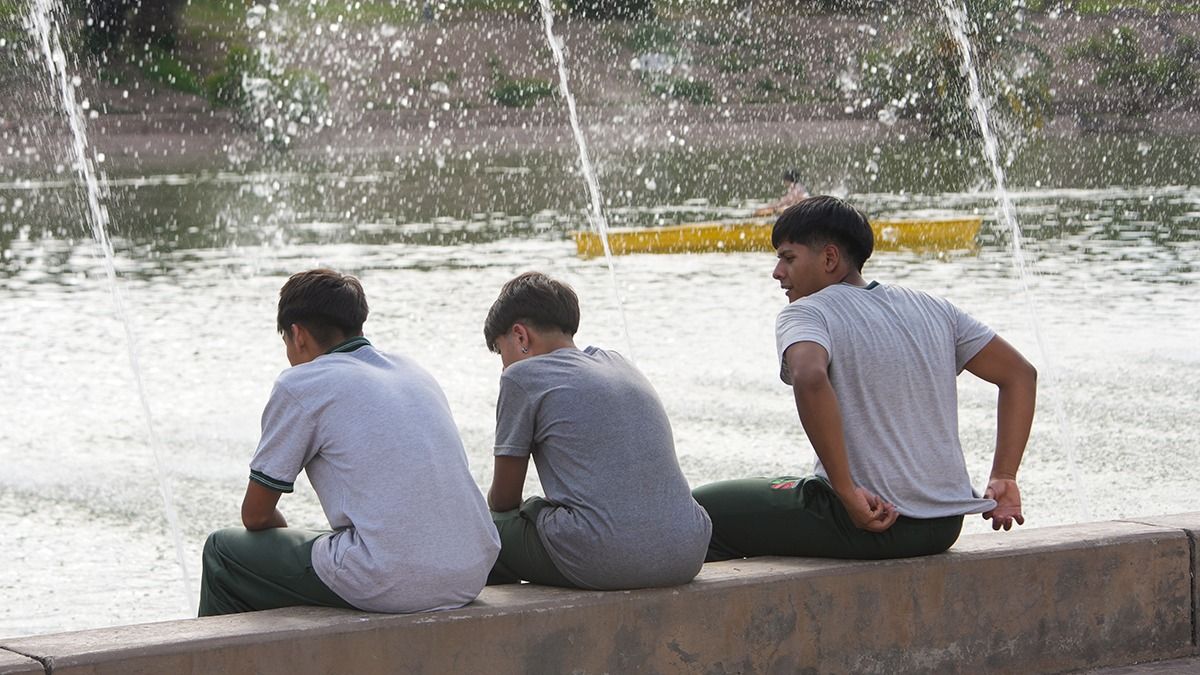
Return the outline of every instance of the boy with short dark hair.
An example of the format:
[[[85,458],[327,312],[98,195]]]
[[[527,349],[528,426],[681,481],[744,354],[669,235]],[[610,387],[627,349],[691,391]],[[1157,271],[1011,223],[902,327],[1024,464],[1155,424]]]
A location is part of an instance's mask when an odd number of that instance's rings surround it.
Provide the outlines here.
[[[250,478],[242,505],[243,527],[215,531],[205,544],[199,615],[205,616],[297,605],[317,605],[396,613],[456,608],[472,601],[483,587],[498,550],[498,538],[467,465],[465,453],[445,397],[435,380],[408,357],[380,352],[361,333],[369,309],[359,280],[324,268],[293,275],[280,291],[277,322],[291,367],[279,376],[263,414],[261,441],[250,463]],[[304,469],[334,531],[320,532],[290,528],[276,505],[281,495],[292,491],[294,479]]]
[[[799,417],[818,457],[814,476],[745,479],[719,482],[695,489],[694,494],[713,519],[709,561],[761,555],[784,555],[871,559],[926,555],[946,551],[958,538],[964,514],[981,513],[998,529],[1024,523],[1016,474],[1030,433],[1036,397],[1036,370],[1013,348],[993,331],[942,298],[862,278],[861,269],[873,251],[873,234],[865,216],[842,200],[820,195],[791,206],[776,222],[771,238],[778,258],[773,274],[791,303],[779,313],[776,329],[782,380],[792,386]],[[998,430],[991,475],[982,499],[973,491],[958,437],[956,376],[964,369],[998,387]]]
[[[579,350],[572,341],[580,320],[578,299],[570,286],[533,271],[507,282],[485,320],[484,335],[489,349],[500,354],[503,366],[497,412],[495,475],[487,498],[503,546],[488,583],[515,583],[522,580],[548,585],[606,590],[677,585],[691,580],[702,566],[710,535],[710,520],[692,497],[676,459],[670,425],[660,401],[647,379],[619,354],[593,347]],[[521,499],[530,456],[534,459],[546,498]]]

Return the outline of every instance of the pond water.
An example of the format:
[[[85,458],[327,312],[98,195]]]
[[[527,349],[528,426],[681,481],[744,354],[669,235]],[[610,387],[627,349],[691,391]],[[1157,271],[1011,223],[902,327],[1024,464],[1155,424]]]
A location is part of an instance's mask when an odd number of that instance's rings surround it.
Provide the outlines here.
[[[574,284],[584,306],[579,341],[631,353],[659,391],[674,426],[681,466],[693,485],[730,477],[808,471],[812,455],[774,361],[773,322],[786,300],[771,275],[771,253],[640,255],[616,259],[616,276],[630,331],[627,342],[604,260],[578,258],[566,233],[585,226],[586,195],[571,154],[554,152],[495,155],[464,153],[323,163],[309,156],[152,173],[107,166],[119,278],[160,446],[174,493],[194,592],[204,536],[236,522],[261,411],[275,376],[287,365],[273,318],[278,289],[291,272],[323,264],[361,276],[373,309],[365,331],[380,348],[409,353],[433,372],[449,396],[480,486],[490,477],[490,451],[500,362],[482,343],[482,321],[502,282],[519,272],[538,268]],[[980,213],[986,218],[977,249],[939,253],[881,253],[867,264],[866,277],[941,293],[997,329],[1035,362],[1043,374],[1038,416],[1021,475],[1028,527],[1194,510],[1192,488],[1200,477],[1196,382],[1200,380],[1200,319],[1193,297],[1200,274],[1200,138],[1131,136],[1038,140],[1024,147],[1008,169],[1033,275],[1028,296],[1014,273],[1006,235],[996,223],[990,187],[971,147],[923,142],[829,145],[798,158],[780,145],[636,152],[600,147],[595,154],[612,226],[642,226],[738,216],[776,193],[779,168],[798,164],[814,191],[844,194],[873,217]],[[7,533],[0,551],[0,637],[186,617],[177,561],[163,515],[146,424],[98,249],[87,235],[74,182],[52,170],[43,175],[0,174],[0,519]],[[994,431],[994,388],[960,377],[961,437],[975,483],[986,480]],[[304,479],[280,504],[292,525],[322,527],[325,519]],[[971,519],[966,532],[984,532],[984,522]]]

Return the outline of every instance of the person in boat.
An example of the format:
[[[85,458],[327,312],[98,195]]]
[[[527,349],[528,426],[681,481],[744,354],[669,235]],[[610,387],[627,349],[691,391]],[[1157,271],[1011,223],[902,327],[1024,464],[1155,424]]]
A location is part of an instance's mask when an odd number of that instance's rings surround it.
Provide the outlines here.
[[[570,286],[538,272],[528,272],[506,282],[487,316],[483,332],[488,349],[500,355],[502,367],[496,415],[495,467],[487,499],[503,546],[488,584],[509,584],[524,580],[539,584],[600,590],[671,586],[689,582],[702,568],[712,530],[707,515],[694,500],[677,461],[670,424],[662,404],[648,380],[619,353],[590,346],[580,350],[573,341],[581,318],[577,296]],[[522,497],[530,456],[536,465],[545,497]]]
[[[785,189],[784,195],[778,199],[756,210],[753,216],[767,216],[779,214],[789,207],[811,196],[807,189],[800,181],[798,171],[793,168],[785,171],[782,176]]]
[[[998,530],[1024,523],[1016,477],[1034,417],[1037,371],[1020,353],[988,327],[940,297],[864,278],[861,269],[873,251],[873,236],[865,215],[838,198],[818,195],[787,209],[774,225],[771,239],[778,258],[773,273],[790,302],[778,315],[776,333],[781,379],[792,388],[800,421],[817,455],[814,475],[730,480],[700,486],[692,493],[713,519],[713,534],[707,561],[764,555],[875,559],[928,555],[945,551],[957,540],[965,514],[981,513]],[[958,435],[956,379],[963,369],[998,387],[997,430],[991,473],[982,497],[972,489]]]
[[[409,357],[381,352],[362,334],[369,307],[359,280],[325,268],[294,274],[281,289],[276,320],[291,367],[278,376],[262,417],[262,436],[250,464],[250,475],[241,509],[243,527],[223,529],[211,534],[204,547],[199,616],[207,616],[298,605],[316,605],[395,613],[455,608],[471,602],[482,589],[499,550],[499,540],[471,471],[447,401],[436,380]],[[300,470],[305,471],[333,531],[291,528],[276,505],[282,495],[291,492]]]

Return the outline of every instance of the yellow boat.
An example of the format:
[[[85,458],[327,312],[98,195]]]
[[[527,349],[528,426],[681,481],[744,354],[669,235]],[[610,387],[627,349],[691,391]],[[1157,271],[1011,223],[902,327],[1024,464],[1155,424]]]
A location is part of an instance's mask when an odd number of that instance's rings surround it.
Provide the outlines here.
[[[736,222],[711,222],[649,228],[620,228],[608,230],[608,239],[613,254],[755,251],[772,251],[770,239],[774,219]],[[902,250],[954,250],[974,248],[982,220],[980,215],[940,218],[882,219],[872,221],[876,251]],[[573,233],[579,256],[590,257],[603,255],[603,247],[599,235],[590,231],[578,231]]]

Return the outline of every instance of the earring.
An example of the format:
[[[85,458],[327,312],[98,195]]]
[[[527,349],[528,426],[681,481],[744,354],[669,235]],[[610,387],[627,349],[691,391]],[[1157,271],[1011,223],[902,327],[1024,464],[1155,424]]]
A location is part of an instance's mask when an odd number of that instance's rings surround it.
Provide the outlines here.
[[[528,354],[529,350],[527,346],[522,346],[520,351],[524,354]]]

